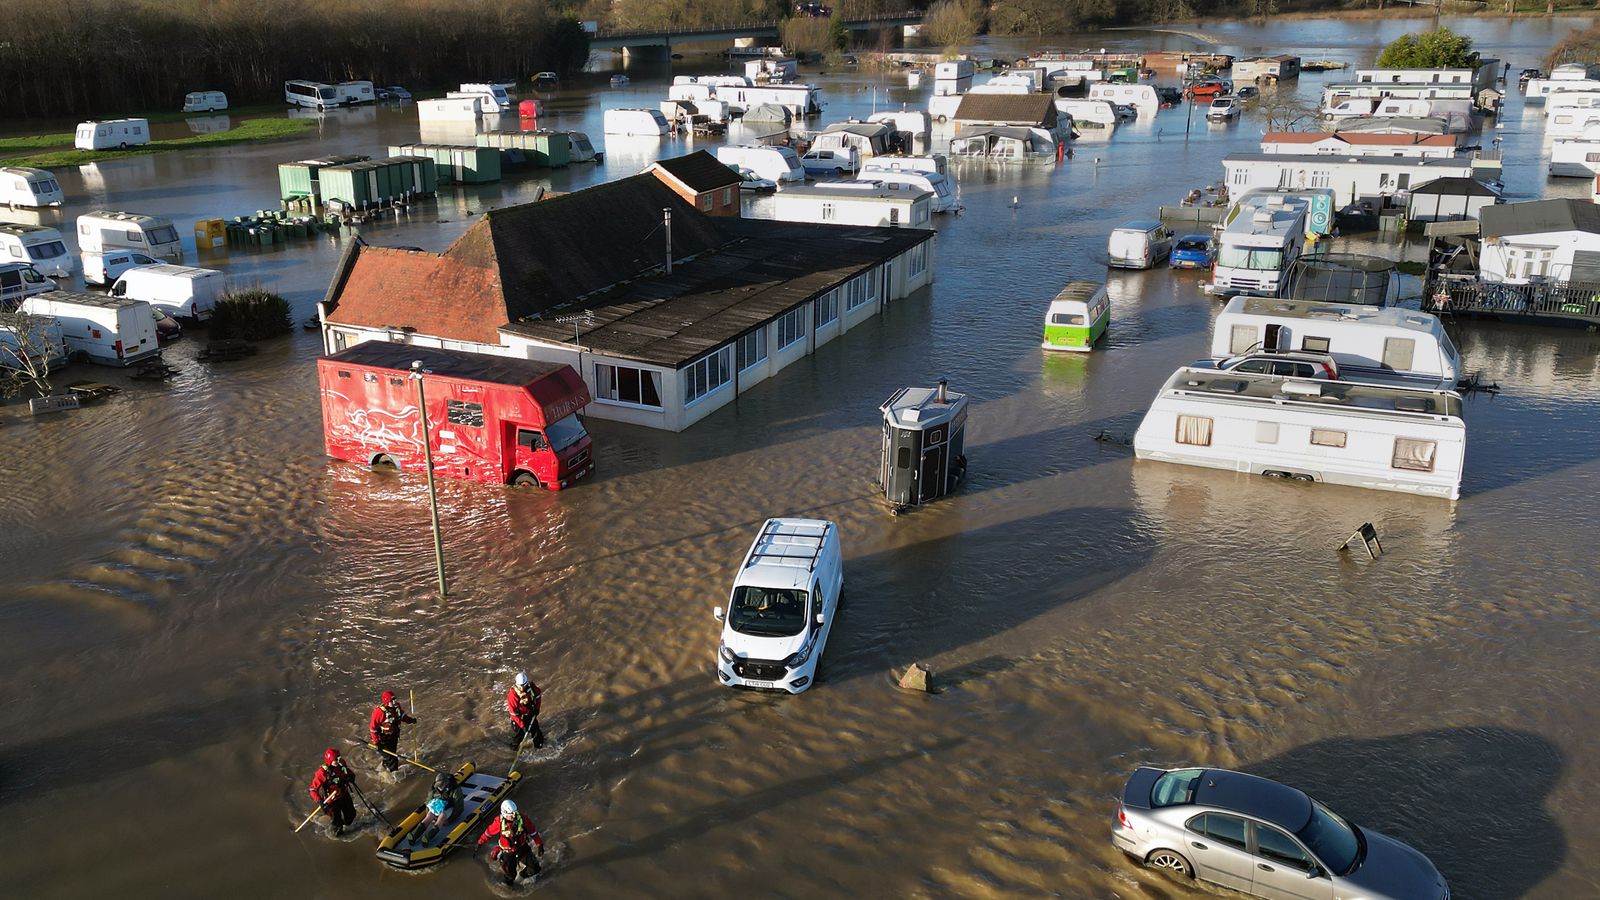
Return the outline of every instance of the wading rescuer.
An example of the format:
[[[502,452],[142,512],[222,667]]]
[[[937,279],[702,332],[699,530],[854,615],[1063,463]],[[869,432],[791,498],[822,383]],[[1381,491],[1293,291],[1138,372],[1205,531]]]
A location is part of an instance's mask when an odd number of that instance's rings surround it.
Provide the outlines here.
[[[538,719],[542,703],[542,690],[530,680],[526,672],[519,672],[515,677],[514,683],[507,693],[507,707],[514,730],[509,738],[509,745],[514,749],[519,747],[526,736],[532,735],[536,749],[542,747],[545,740]]]
[[[311,782],[309,791],[312,798],[330,818],[335,836],[339,836],[355,820],[355,810],[351,795],[355,787],[354,775],[343,762],[337,749],[329,748],[325,751],[324,764],[319,767]]]
[[[374,708],[370,722],[371,743],[381,751],[382,763],[386,770],[393,772],[398,768],[399,760],[397,756],[401,723],[414,724],[416,719],[408,715],[398,702],[393,691],[386,690],[381,693],[380,704]]]
[[[519,877],[540,875],[541,868],[532,850],[536,847],[542,856],[544,841],[533,823],[521,815],[515,802],[508,799],[501,803],[500,816],[487,827],[476,843],[480,847],[493,838],[499,838],[490,855],[491,860],[498,864],[506,884],[513,884]],[[518,872],[519,863],[522,871]]]

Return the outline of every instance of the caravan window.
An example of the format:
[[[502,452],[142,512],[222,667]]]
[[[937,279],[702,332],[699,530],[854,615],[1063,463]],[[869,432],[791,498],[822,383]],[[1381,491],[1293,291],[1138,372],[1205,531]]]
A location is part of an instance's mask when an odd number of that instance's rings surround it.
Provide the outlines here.
[[[13,244],[9,247],[9,251],[12,256],[19,259],[23,258],[24,254],[21,246]]]
[[[1403,438],[1395,438],[1392,462],[1392,468],[1429,472],[1434,471],[1434,462],[1437,442]]]
[[[1312,445],[1342,448],[1346,446],[1347,436],[1346,432],[1315,428],[1311,430],[1310,441]]]
[[[1244,354],[1259,344],[1257,329],[1252,325],[1233,325],[1230,334],[1230,353],[1234,355]]]
[[[1410,371],[1414,360],[1415,340],[1398,338],[1385,338],[1382,363],[1384,368],[1396,371]]]
[[[173,226],[163,226],[152,229],[150,233],[152,243],[167,243],[174,242],[178,240],[177,232]]]
[[[1202,446],[1211,446],[1213,419],[1208,417],[1181,415],[1177,417],[1175,438],[1177,443]]]
[[[131,242],[144,243],[142,231],[132,230],[125,232],[125,239]]]

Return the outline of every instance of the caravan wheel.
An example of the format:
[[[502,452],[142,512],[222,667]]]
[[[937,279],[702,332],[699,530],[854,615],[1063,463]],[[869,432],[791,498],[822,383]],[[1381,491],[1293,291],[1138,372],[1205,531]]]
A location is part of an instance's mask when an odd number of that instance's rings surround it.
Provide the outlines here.
[[[125,150],[128,146],[126,142],[120,142],[118,145],[118,149]]]

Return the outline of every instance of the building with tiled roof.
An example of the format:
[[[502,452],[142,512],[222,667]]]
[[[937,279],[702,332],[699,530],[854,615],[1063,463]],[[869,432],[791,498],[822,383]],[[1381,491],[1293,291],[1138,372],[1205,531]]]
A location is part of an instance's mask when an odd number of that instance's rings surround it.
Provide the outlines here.
[[[647,167],[644,171],[655,176],[696,209],[709,215],[729,215],[736,216],[740,214],[740,188],[743,180],[741,175],[706,151],[700,150],[683,156],[660,160]]]

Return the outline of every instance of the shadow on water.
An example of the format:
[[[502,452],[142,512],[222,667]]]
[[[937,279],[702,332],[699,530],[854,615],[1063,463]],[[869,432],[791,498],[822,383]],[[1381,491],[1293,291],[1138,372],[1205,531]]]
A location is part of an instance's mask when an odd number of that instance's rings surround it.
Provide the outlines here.
[[[1444,729],[1367,739],[1339,738],[1315,742],[1246,768],[1250,773],[1295,785],[1360,824],[1404,841],[1429,857],[1448,880],[1453,898],[1492,898],[1521,896],[1562,867],[1566,854],[1566,838],[1543,804],[1564,769],[1560,750],[1534,733],[1496,727]]]

